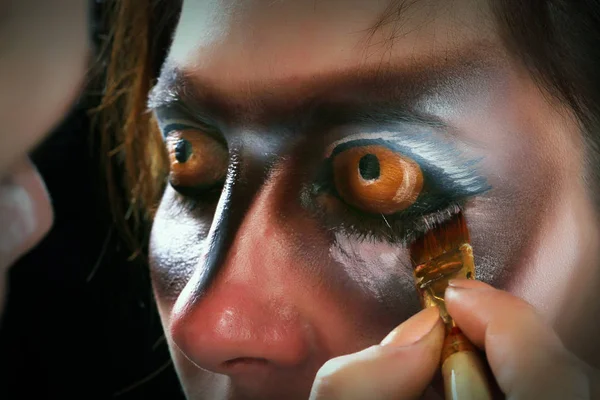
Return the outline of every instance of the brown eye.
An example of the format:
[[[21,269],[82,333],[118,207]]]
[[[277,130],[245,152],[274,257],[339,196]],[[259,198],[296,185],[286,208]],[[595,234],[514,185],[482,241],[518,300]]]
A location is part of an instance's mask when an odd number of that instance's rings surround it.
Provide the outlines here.
[[[197,131],[190,130],[172,133],[167,139],[167,145],[171,167],[170,178],[171,184],[176,187],[197,188],[211,187],[223,181],[226,175],[228,164],[228,151],[224,145],[209,135],[201,133]]]
[[[415,202],[423,187],[423,174],[418,164],[414,161],[400,155],[384,146],[372,145],[353,147],[338,154],[333,161],[334,182],[337,191],[343,200],[349,204],[369,213],[378,214],[392,214],[407,208]]]

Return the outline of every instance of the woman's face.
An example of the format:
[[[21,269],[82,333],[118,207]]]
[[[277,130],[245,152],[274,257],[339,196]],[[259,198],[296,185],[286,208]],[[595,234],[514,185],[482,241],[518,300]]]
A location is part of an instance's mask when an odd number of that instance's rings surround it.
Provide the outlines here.
[[[186,1],[165,68],[151,98],[172,159],[170,181],[156,215],[151,241],[151,264],[156,297],[175,363],[187,395],[193,398],[307,398],[316,371],[328,359],[373,345],[419,308],[406,244],[428,224],[462,207],[469,225],[479,279],[524,297],[549,318],[572,349],[593,358],[593,349],[584,347],[593,327],[583,327],[580,317],[594,278],[598,238],[595,216],[584,182],[582,135],[568,112],[540,91],[525,70],[503,47],[488,3],[474,0],[402,2],[385,0],[303,1]]]

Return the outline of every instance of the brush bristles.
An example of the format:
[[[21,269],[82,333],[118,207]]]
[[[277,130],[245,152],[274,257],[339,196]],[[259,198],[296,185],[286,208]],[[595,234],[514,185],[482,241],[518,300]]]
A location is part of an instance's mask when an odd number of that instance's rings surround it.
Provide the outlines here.
[[[417,239],[411,244],[410,248],[413,265],[415,267],[439,256],[449,251],[457,249],[463,244],[470,242],[469,233],[463,214],[459,212],[449,220],[433,228]]]

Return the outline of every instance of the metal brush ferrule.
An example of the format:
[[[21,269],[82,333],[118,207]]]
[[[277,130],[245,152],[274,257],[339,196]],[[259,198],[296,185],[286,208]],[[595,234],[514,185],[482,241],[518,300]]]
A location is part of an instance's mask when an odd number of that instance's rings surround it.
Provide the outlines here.
[[[458,248],[444,253],[435,258],[417,266],[414,270],[414,275],[416,287],[419,293],[423,307],[429,307],[436,306],[439,308],[441,317],[446,325],[447,330],[454,327],[454,322],[447,312],[445,305],[444,295],[450,279],[460,278],[475,279],[475,271],[472,247],[467,242]]]
[[[445,304],[445,292],[451,279],[460,278],[475,279],[475,271],[472,247],[467,242],[419,265],[414,270],[415,283],[420,296],[423,307],[437,306],[446,328],[445,336],[440,359],[441,370],[444,381],[445,398],[452,400],[474,399],[491,400],[492,396],[489,383],[489,378],[484,367],[485,363],[475,347],[454,322],[448,313]],[[440,243],[433,243],[424,254],[431,254],[431,247],[436,248]]]

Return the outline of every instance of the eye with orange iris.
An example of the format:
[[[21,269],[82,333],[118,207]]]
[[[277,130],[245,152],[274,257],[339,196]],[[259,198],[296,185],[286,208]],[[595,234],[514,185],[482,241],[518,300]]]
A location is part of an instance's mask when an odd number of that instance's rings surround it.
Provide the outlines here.
[[[478,167],[479,159],[469,156],[446,139],[415,128],[414,134],[397,134],[393,132],[361,132],[341,138],[324,149],[324,163],[316,171],[315,177],[301,197],[304,206],[323,222],[323,226],[329,231],[363,240],[372,240],[407,244],[419,235],[429,230],[432,224],[445,220],[460,211],[469,199],[487,191],[490,187]]]
[[[193,130],[183,130],[170,133],[166,140],[170,163],[170,181],[173,187],[200,190],[207,190],[223,183],[227,172],[229,157],[227,148],[220,142],[210,135]]]
[[[405,210],[415,203],[423,188],[424,178],[420,167],[416,162],[393,151],[385,146],[377,145],[367,145],[350,148],[336,155],[332,161],[334,184],[337,192],[344,202],[361,210],[368,213],[389,215]]]

